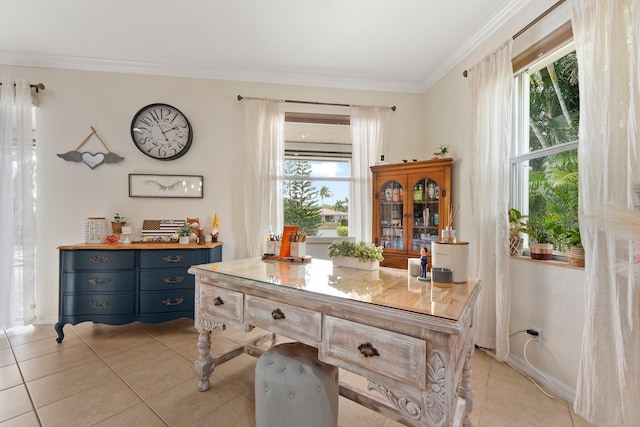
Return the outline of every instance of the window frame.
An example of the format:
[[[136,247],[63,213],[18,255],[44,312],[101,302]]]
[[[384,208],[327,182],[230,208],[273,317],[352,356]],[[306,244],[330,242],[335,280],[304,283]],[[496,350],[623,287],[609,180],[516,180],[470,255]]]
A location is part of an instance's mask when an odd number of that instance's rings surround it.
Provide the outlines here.
[[[522,168],[523,162],[546,157],[550,155],[579,149],[579,139],[540,149],[529,151],[529,128],[530,106],[529,89],[530,83],[529,78],[525,78],[532,70],[536,71],[551,62],[559,59],[575,51],[570,20],[544,38],[512,59],[512,63],[514,71],[514,87],[512,103],[512,117],[513,121],[512,132],[511,153],[509,161],[510,175],[510,206],[519,210],[526,216],[529,211],[529,190],[528,168]],[[566,253],[554,250],[553,260],[567,261]],[[529,255],[528,236],[525,236],[525,242],[524,255]]]

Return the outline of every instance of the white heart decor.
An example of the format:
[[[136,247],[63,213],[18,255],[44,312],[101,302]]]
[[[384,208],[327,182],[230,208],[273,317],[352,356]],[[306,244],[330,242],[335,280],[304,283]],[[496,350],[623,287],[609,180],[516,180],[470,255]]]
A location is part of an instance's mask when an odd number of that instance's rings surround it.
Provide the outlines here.
[[[98,166],[104,162],[105,158],[105,157],[104,153],[100,153],[94,154],[96,155],[86,152],[85,151],[82,155],[82,161],[86,164],[92,169]]]

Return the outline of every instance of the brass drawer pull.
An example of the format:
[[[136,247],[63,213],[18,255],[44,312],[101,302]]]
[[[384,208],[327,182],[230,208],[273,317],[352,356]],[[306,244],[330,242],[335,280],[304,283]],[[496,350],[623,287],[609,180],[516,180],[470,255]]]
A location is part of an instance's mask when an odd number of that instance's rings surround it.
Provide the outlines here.
[[[286,318],[285,314],[281,311],[282,310],[278,308],[274,310],[273,310],[271,314],[274,320],[284,319]]]
[[[98,264],[102,263],[106,263],[109,261],[109,257],[103,256],[99,258],[95,256],[93,256],[89,258],[89,262]]]
[[[184,302],[183,298],[177,298],[175,302],[171,302],[171,299],[166,299],[162,301],[163,304],[167,306],[173,306],[180,305]]]
[[[109,304],[109,302],[105,300],[102,301],[102,303],[98,303],[97,301],[93,300],[89,302],[89,304],[90,306],[96,308],[106,308]]]
[[[214,304],[215,306],[224,305],[224,303],[222,299],[219,296],[214,299]]]
[[[163,257],[162,260],[168,263],[176,263],[181,262],[184,258],[184,256],[179,255],[174,258],[168,255],[168,256]]]
[[[110,281],[110,279],[108,278],[102,278],[101,280],[97,278],[91,278],[93,279],[89,279],[88,282],[93,285],[99,286],[108,284]]]
[[[168,284],[178,284],[184,281],[184,277],[182,276],[177,276],[174,281],[170,276],[167,276],[163,278],[163,281]]]
[[[366,342],[359,345],[358,348],[361,354],[367,357],[379,356],[380,355],[378,351],[370,342]]]

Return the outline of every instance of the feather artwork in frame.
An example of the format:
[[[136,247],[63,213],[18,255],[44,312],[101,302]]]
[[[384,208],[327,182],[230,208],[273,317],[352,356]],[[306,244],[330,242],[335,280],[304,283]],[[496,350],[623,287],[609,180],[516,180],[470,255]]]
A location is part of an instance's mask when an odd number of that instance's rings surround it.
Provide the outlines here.
[[[203,176],[199,175],[178,175],[156,174],[129,174],[129,197],[173,198],[203,198]]]

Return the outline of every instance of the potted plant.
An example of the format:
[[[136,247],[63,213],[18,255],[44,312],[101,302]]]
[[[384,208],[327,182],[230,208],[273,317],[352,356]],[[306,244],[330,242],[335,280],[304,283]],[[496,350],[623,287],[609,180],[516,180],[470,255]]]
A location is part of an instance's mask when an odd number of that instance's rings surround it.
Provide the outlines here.
[[[526,216],[523,216],[520,211],[514,208],[510,208],[508,212],[509,221],[510,229],[509,241],[510,253],[511,256],[519,255],[523,255],[523,241],[522,234],[524,226],[524,222],[523,221]]]
[[[114,221],[110,222],[112,223],[112,229],[113,233],[122,233],[122,226],[126,224],[126,221],[124,221],[124,216],[122,216],[118,213],[117,212],[114,216]]]
[[[193,233],[193,229],[191,225],[189,224],[184,224],[178,231],[179,239],[179,243],[182,244],[189,244],[191,234]]]
[[[585,253],[582,245],[579,225],[575,224],[563,230],[563,235],[565,243],[565,252],[567,255],[568,263],[573,266],[584,267],[585,263]]]
[[[526,223],[522,228],[522,231],[528,235],[530,239],[530,255],[532,259],[547,260],[551,260],[553,255],[553,243],[554,241],[552,227],[553,225],[548,220],[538,217],[530,217]]]
[[[346,240],[335,241],[328,246],[328,256],[333,259],[334,265],[367,270],[374,270],[379,268],[379,262],[384,260],[383,253],[383,247],[361,241],[357,243],[351,242]]]

